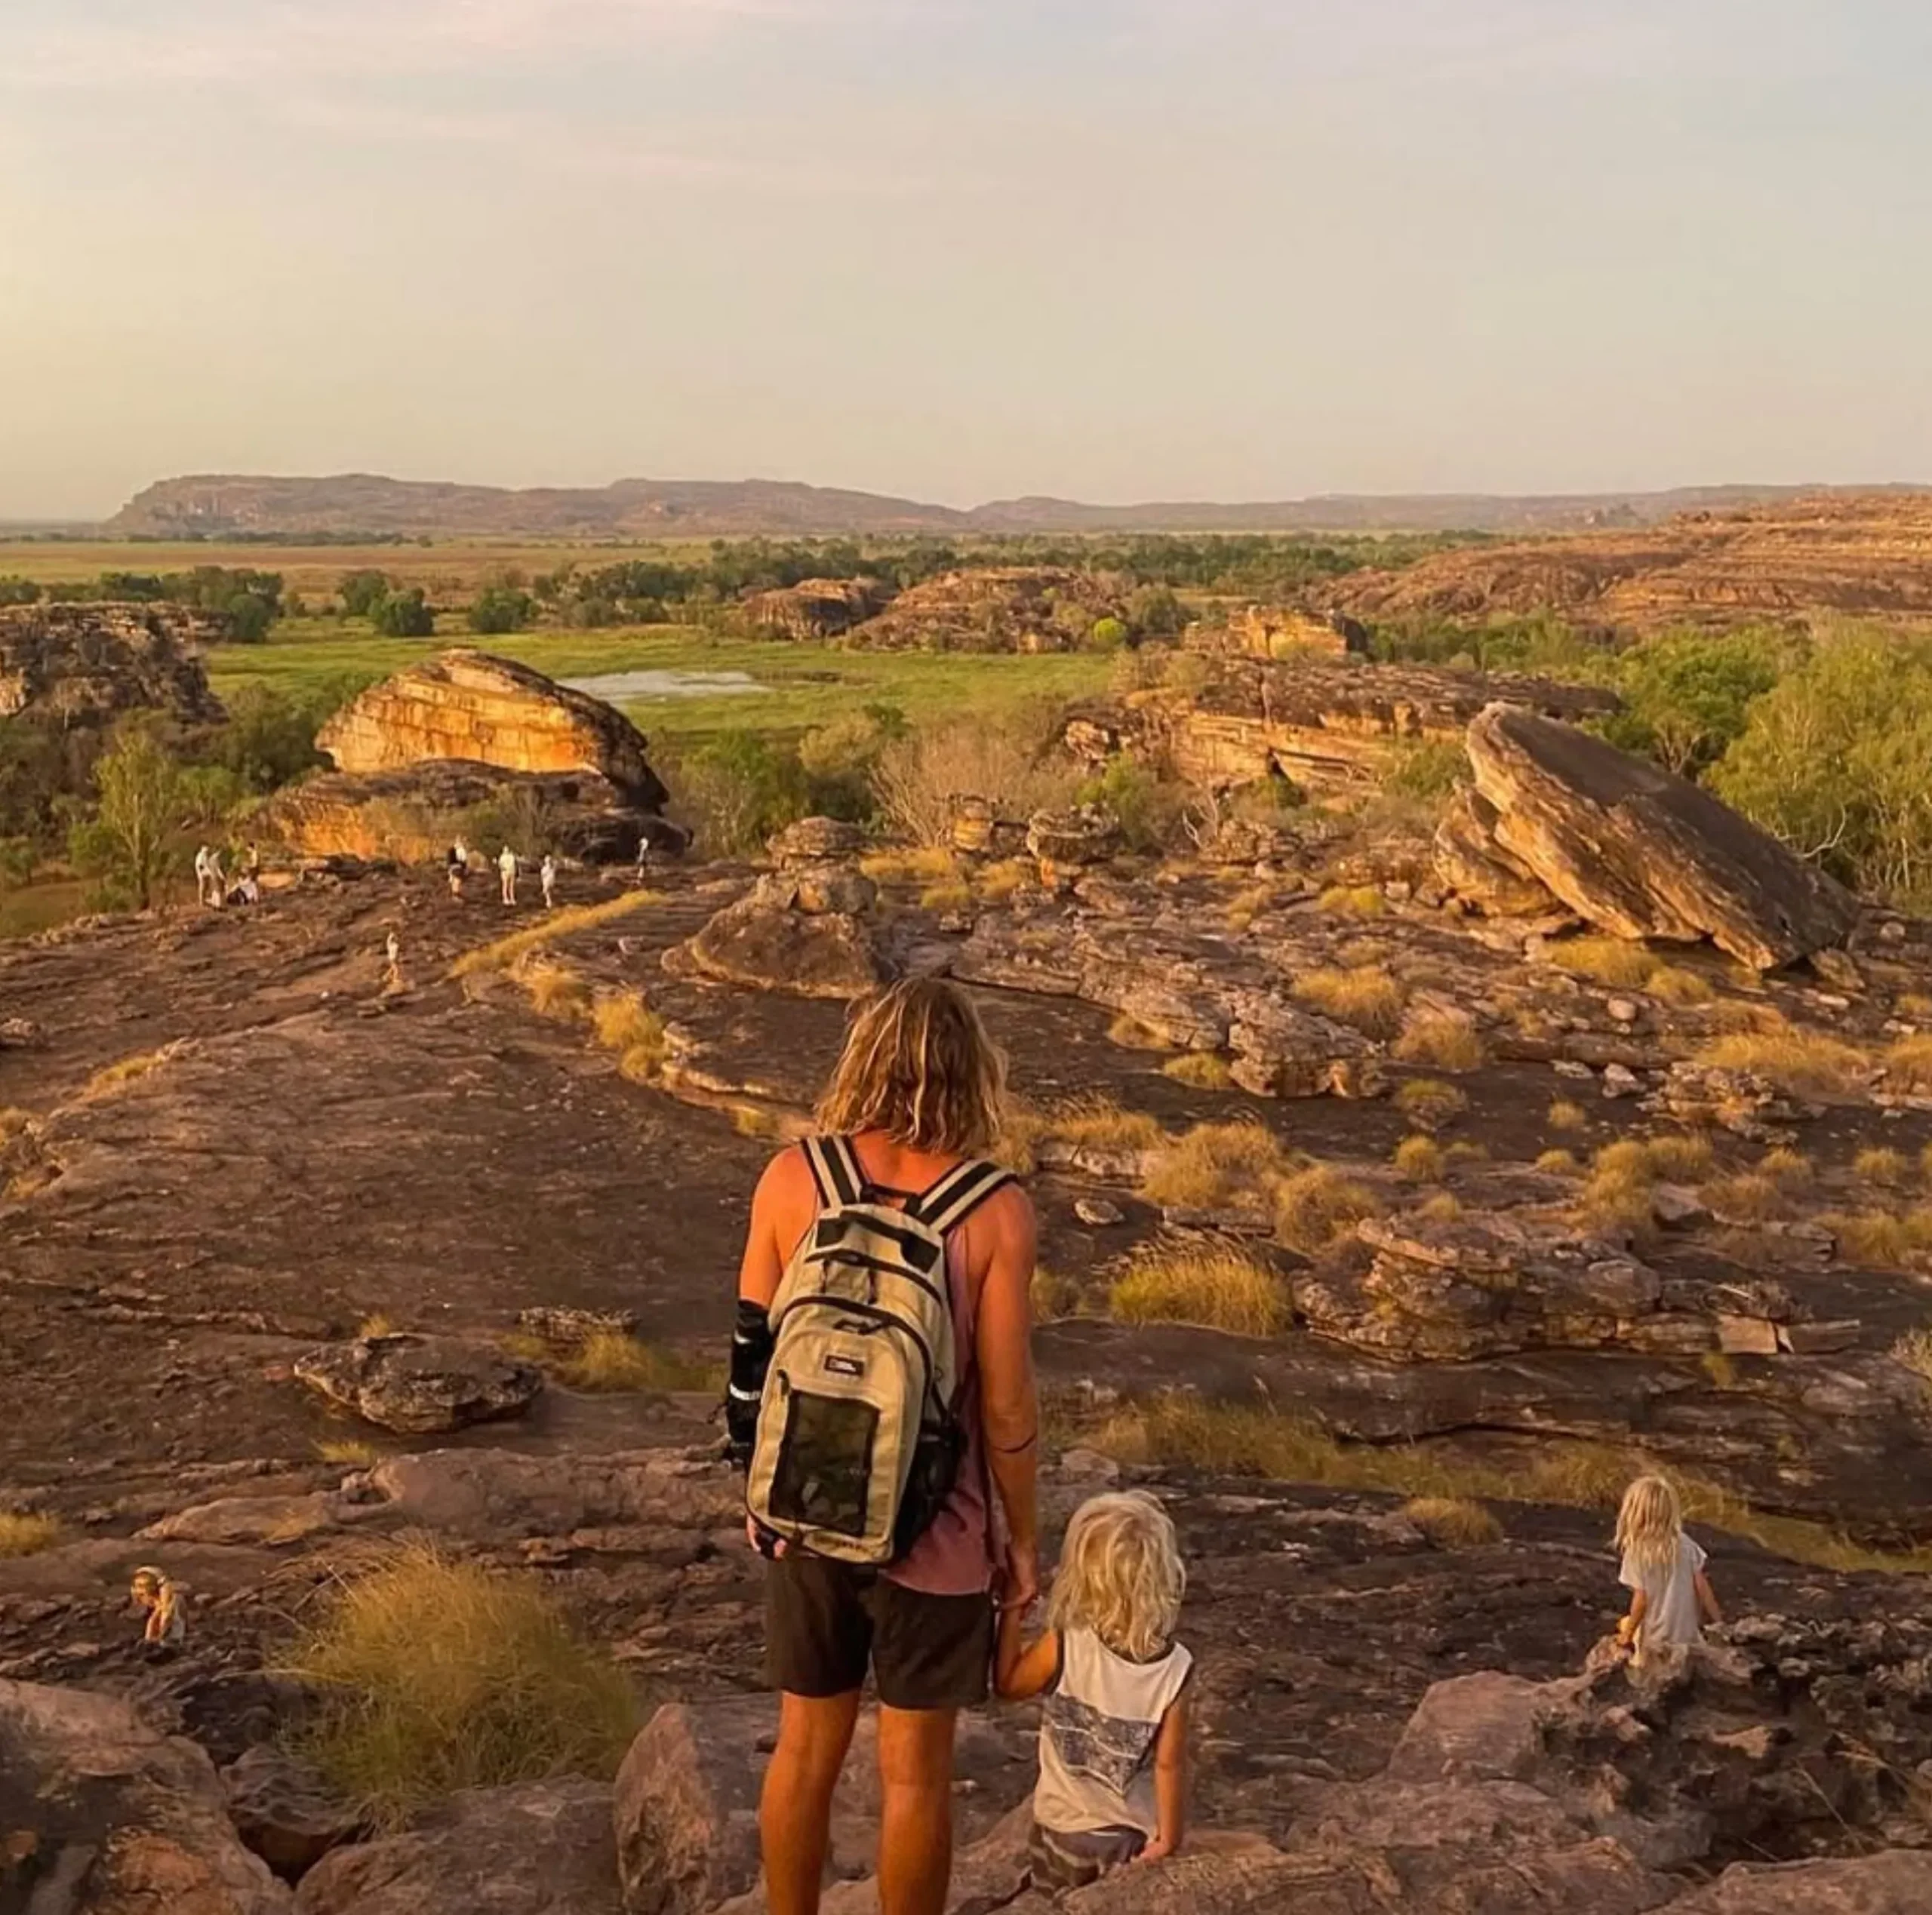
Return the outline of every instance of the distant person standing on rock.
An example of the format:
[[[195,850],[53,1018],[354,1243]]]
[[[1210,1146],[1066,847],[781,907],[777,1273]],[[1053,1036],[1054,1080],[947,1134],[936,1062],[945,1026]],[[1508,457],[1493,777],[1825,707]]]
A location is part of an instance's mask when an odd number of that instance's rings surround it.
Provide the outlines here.
[[[516,883],[518,871],[518,859],[515,852],[506,844],[497,861],[501,883],[501,901],[506,906],[514,906],[516,902]]]
[[[546,910],[555,908],[555,889],[558,873],[558,867],[554,855],[546,853],[540,866],[540,879],[543,904]]]
[[[1036,1225],[1030,1200],[1004,1173],[982,1160],[999,1130],[1004,1068],[969,998],[946,981],[920,978],[888,988],[860,1007],[817,1115],[820,1135],[774,1158],[758,1185],[743,1262],[727,1412],[734,1449],[748,1466],[748,1533],[767,1557],[767,1670],[783,1701],[778,1740],[763,1786],[761,1823],[769,1915],[817,1915],[834,1790],[852,1736],[868,1671],[877,1681],[882,1810],[877,1867],[880,1915],[943,1915],[951,1874],[952,1761],[957,1712],[986,1700],[994,1639],[995,1572],[1004,1604],[1023,1613],[1038,1594],[1035,1473],[1039,1419],[1029,1342]],[[875,1333],[855,1338],[835,1299],[855,1271],[874,1271]],[[936,1402],[931,1376],[946,1363],[906,1357],[952,1342],[951,1400]],[[918,1309],[949,1339],[919,1345],[898,1326]],[[943,1269],[943,1297],[922,1273]],[[912,1397],[888,1390],[911,1378]]]
[[[460,841],[450,850],[446,859],[446,874],[449,894],[453,900],[460,902],[463,893],[463,884],[467,864],[466,856]]]
[[[209,903],[208,891],[211,880],[210,867],[212,854],[209,847],[205,844],[198,847],[193,860],[193,867],[197,887],[197,905]]]
[[[218,909],[224,905],[226,894],[226,878],[220,854],[218,850],[211,848],[207,850],[207,868],[210,903]]]

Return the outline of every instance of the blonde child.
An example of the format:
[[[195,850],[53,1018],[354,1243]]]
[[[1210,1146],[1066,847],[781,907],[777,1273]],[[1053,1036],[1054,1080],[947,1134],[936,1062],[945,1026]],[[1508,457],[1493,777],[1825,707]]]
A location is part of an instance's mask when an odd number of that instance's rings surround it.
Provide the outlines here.
[[[1020,1611],[1002,1611],[995,1670],[998,1694],[1011,1700],[1047,1694],[1040,1738],[1040,1778],[1035,1796],[1031,1856],[1034,1885],[1054,1893],[1084,1886],[1124,1862],[1156,1861],[1178,1852],[1186,1831],[1188,1689],[1193,1658],[1174,1639],[1186,1580],[1171,1520],[1154,1498],[1139,1492],[1105,1495],[1084,1503],[1070,1523],[1050,1602],[1047,1632],[1026,1645]]]
[[[1705,1572],[1706,1551],[1684,1533],[1681,1502],[1674,1486],[1662,1477],[1647,1476],[1632,1482],[1622,1500],[1615,1538],[1622,1555],[1620,1581],[1633,1593],[1629,1612],[1619,1621],[1618,1637],[1641,1667],[1651,1651],[1689,1645],[1701,1640],[1700,1619],[1715,1626],[1724,1618]]]
[[[149,1644],[178,1644],[186,1636],[186,1618],[180,1588],[159,1568],[146,1565],[135,1570],[131,1585],[131,1595],[137,1611],[144,1617],[143,1642]]]

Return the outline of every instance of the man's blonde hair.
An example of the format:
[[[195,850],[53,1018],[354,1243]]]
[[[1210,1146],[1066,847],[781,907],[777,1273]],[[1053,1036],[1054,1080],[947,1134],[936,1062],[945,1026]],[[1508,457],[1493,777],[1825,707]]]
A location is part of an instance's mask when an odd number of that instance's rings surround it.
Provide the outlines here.
[[[1665,1569],[1675,1564],[1683,1521],[1681,1500],[1675,1486],[1664,1477],[1652,1475],[1639,1477],[1631,1483],[1621,1502],[1616,1530],[1617,1545],[1639,1565]]]
[[[1049,1605],[1049,1626],[1062,1633],[1081,1628],[1090,1631],[1110,1650],[1130,1660],[1145,1661],[1163,1654],[1171,1646],[1185,1591],[1186,1575],[1172,1520],[1158,1502],[1143,1492],[1108,1494],[1091,1499],[1077,1511],[1068,1528]]]
[[[817,1123],[826,1135],[849,1136],[869,1130],[881,1131],[909,1148],[937,1154],[975,1155],[989,1150],[998,1138],[1004,1095],[1004,1056],[989,1040],[971,1000],[956,986],[940,978],[917,978],[902,981],[863,998],[854,1010],[840,1059],[817,1108]]]

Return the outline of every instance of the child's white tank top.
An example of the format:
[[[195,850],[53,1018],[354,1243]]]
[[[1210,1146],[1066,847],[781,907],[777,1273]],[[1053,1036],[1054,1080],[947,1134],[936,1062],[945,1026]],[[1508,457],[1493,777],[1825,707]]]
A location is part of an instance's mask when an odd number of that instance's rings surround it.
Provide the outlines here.
[[[1139,1829],[1151,1838],[1159,1832],[1153,1772],[1155,1749],[1161,1723],[1186,1686],[1194,1662],[1189,1651],[1177,1643],[1156,1661],[1140,1664],[1113,1653],[1091,1631],[1072,1630],[1062,1636],[1060,1677],[1045,1704],[1040,1738],[1040,1778],[1035,1796],[1035,1818],[1041,1827],[1069,1833],[1121,1827]]]

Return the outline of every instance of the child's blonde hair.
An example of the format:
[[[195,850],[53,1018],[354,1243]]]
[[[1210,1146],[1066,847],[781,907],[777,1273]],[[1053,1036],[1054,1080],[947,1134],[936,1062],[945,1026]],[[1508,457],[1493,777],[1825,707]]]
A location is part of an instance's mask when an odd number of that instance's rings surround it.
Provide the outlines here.
[[[1049,1605],[1049,1625],[1058,1631],[1088,1629],[1111,1650],[1132,1661],[1151,1661],[1169,1648],[1177,1624],[1186,1582],[1173,1522],[1159,1502],[1142,1492],[1107,1494],[1089,1500],[1076,1511],[1068,1528]]]
[[[1620,1509],[1616,1531],[1617,1545],[1641,1566],[1667,1569],[1675,1563],[1683,1523],[1681,1502],[1675,1486],[1665,1478],[1651,1475],[1638,1477],[1626,1490]]]

